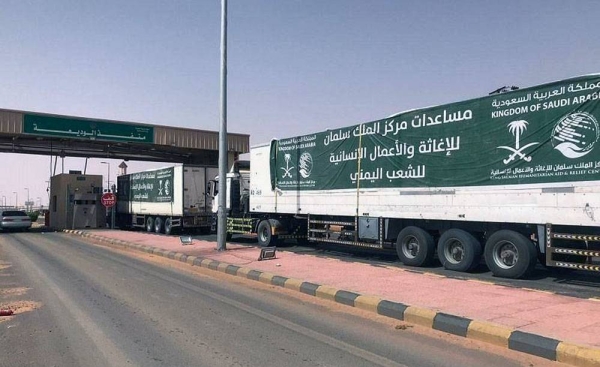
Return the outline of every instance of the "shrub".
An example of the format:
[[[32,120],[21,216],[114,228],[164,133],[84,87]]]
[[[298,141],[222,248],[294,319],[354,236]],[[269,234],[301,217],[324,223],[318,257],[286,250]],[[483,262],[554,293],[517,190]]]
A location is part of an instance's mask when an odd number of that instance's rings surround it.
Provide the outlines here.
[[[27,213],[30,218],[32,222],[36,222],[39,216],[39,211],[33,211],[35,212],[31,212]]]

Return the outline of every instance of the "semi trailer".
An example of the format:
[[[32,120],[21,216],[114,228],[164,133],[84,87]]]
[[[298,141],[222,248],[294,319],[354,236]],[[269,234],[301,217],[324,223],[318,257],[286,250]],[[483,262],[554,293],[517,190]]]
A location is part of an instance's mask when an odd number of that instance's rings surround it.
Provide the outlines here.
[[[196,230],[209,231],[211,226],[212,200],[207,200],[207,178],[214,177],[219,172],[216,167],[180,165],[117,176],[117,192],[116,223],[119,228],[140,228],[150,232],[170,234],[175,231]]]
[[[228,201],[227,234],[255,234],[261,246],[271,246],[286,238],[295,238],[302,243],[317,242],[381,249],[395,249],[402,263],[413,266],[424,266],[431,263],[436,255],[446,269],[466,272],[474,269],[483,259],[495,276],[513,278],[525,277],[539,261],[546,266],[600,272],[600,75],[588,75],[449,104],[407,111],[374,121],[274,141],[251,148],[249,169],[233,169],[227,175]]]

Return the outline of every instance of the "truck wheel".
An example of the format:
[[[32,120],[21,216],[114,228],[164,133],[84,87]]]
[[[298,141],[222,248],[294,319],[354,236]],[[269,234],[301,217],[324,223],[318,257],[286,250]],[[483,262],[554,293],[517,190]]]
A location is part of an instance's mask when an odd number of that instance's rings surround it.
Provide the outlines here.
[[[262,220],[259,224],[257,231],[258,243],[261,247],[274,246],[277,241],[277,236],[272,235],[271,226],[269,220]]]
[[[399,233],[396,244],[396,250],[401,262],[410,266],[423,266],[429,264],[433,258],[435,248],[434,241],[431,235],[419,227],[410,226],[405,228]]]
[[[521,234],[510,230],[500,230],[491,235],[486,244],[484,253],[486,264],[495,276],[514,279],[524,277],[534,269],[537,258],[536,249],[531,241]]]
[[[154,219],[154,231],[157,233],[161,233],[163,229],[163,219],[159,217],[156,217],[155,221]]]
[[[164,232],[166,235],[170,235],[172,232],[173,227],[172,226],[172,218],[166,218],[164,225]]]
[[[479,242],[469,233],[460,229],[450,229],[442,234],[438,242],[437,249],[438,256],[445,269],[456,271],[465,272],[473,269],[479,264],[482,250]]]
[[[149,232],[153,232],[154,228],[154,221],[152,217],[147,217],[146,222],[146,231]]]

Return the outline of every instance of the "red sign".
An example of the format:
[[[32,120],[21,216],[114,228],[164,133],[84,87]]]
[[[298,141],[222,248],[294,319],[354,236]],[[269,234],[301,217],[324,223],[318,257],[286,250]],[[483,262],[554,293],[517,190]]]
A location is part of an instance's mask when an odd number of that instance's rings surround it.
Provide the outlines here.
[[[116,203],[116,195],[113,193],[109,193],[111,192],[107,193],[104,193],[101,198],[101,202],[106,208],[110,208],[114,206]]]

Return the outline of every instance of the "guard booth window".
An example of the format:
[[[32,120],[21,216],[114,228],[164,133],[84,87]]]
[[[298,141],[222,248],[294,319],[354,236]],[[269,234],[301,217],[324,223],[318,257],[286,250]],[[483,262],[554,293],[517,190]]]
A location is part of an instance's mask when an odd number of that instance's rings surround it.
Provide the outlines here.
[[[75,205],[96,205],[96,201],[94,200],[75,200]]]

